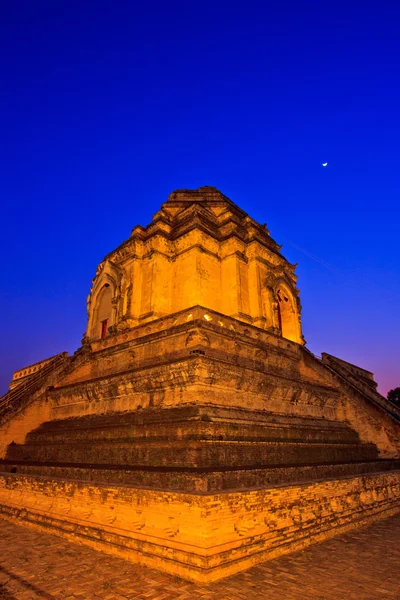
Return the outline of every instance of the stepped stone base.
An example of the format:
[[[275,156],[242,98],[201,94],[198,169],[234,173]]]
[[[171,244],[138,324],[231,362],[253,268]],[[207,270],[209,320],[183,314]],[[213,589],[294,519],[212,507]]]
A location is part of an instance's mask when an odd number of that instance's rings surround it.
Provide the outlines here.
[[[107,415],[93,415],[47,422],[28,434],[24,444],[9,444],[6,457],[9,461],[62,464],[68,463],[119,466],[127,465],[146,468],[166,467],[170,469],[188,467],[193,469],[226,467],[231,468],[253,468],[258,466],[330,463],[377,460],[378,454],[375,444],[361,443],[355,431],[344,424],[319,418],[273,415],[267,412],[194,406],[178,409],[149,409],[134,413]]]
[[[0,515],[4,518],[53,533],[98,549],[193,581],[211,582],[248,568],[257,563],[300,548],[400,511],[400,470],[281,486],[271,486],[263,489],[209,494],[150,490],[127,486],[93,484],[89,482],[5,473],[0,474]]]
[[[231,490],[243,490],[266,487],[272,485],[280,485],[331,478],[400,470],[400,460],[387,460],[341,463],[337,464],[294,465],[265,465],[258,468],[201,468],[197,469],[189,467],[174,468],[166,467],[142,467],[81,464],[40,464],[12,461],[0,461],[1,470],[7,473],[14,473],[53,478],[64,478],[95,483],[125,485],[168,491],[215,493]]]

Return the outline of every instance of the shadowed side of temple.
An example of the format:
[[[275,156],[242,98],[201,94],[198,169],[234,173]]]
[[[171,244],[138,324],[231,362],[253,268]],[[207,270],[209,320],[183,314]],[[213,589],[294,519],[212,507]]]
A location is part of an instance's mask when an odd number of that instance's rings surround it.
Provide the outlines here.
[[[10,391],[0,401],[0,510],[3,517],[56,533],[108,552],[196,581],[214,581],[284,552],[288,552],[400,510],[400,411],[379,395],[371,373],[325,353],[320,360],[306,349],[301,328],[301,308],[293,265],[288,263],[267,231],[214,187],[174,191],[147,227],[135,226],[129,239],[106,257],[98,267],[88,300],[88,324],[81,348],[71,358],[63,354],[15,373]]]

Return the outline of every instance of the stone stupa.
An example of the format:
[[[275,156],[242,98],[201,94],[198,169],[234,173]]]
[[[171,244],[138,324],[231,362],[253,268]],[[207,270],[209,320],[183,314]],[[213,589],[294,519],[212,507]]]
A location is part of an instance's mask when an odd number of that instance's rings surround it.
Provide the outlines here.
[[[319,360],[305,347],[301,327],[299,294],[293,267],[281,254],[270,233],[214,187],[174,191],[147,227],[135,226],[130,237],[99,264],[88,301],[88,327],[81,347],[71,358],[64,353],[16,372],[7,394],[0,399],[0,516],[194,581],[211,582],[266,560],[400,511],[400,411],[378,393],[371,373],[325,353]]]

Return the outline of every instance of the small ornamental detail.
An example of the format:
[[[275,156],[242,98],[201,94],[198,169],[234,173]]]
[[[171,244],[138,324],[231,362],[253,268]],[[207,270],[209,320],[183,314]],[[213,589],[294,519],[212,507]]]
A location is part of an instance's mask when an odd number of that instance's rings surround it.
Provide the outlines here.
[[[186,339],[185,344],[186,348],[192,348],[196,346],[204,346],[208,347],[211,345],[209,337],[203,332],[198,330],[190,332]]]

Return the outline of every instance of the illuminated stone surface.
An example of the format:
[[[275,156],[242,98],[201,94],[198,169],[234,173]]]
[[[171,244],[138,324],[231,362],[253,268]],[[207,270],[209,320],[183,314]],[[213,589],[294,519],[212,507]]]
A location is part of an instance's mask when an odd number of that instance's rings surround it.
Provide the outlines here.
[[[326,354],[319,360],[305,348],[301,330],[300,305],[294,269],[283,257],[264,225],[260,226],[214,187],[173,192],[147,228],[135,227],[130,238],[101,262],[88,299],[88,327],[82,346],[72,358],[63,354],[15,373],[10,392],[0,400],[0,448],[2,459],[0,478],[0,508],[2,516],[195,581],[213,581],[272,558],[400,510],[400,411],[379,395],[371,373]]]
[[[399,600],[400,576],[398,567],[400,560],[400,515],[398,514],[365,527],[264,563],[210,585],[190,582],[141,565],[135,565],[114,556],[102,555],[85,545],[72,544],[66,540],[0,520],[0,539],[4,542],[0,547],[0,600],[9,600],[193,600],[340,600]]]

